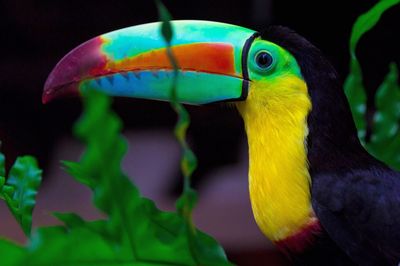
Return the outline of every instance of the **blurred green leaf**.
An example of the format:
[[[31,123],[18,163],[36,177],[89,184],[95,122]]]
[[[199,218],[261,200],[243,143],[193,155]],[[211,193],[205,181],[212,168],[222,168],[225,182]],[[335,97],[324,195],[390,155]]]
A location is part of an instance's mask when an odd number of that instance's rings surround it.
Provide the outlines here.
[[[178,63],[172,52],[171,45],[171,41],[173,34],[173,29],[170,21],[172,17],[166,7],[162,4],[160,0],[156,0],[157,5],[162,23],[161,30],[163,36],[167,44],[167,54],[174,69],[174,81],[172,85],[170,100],[172,107],[178,115],[178,119],[174,131],[175,136],[181,147],[182,152],[181,169],[184,179],[183,190],[182,194],[175,204],[179,214],[183,217],[185,224],[185,229],[187,233],[187,240],[193,255],[195,258],[202,257],[197,253],[204,250],[208,253],[212,253],[212,249],[217,250],[204,241],[200,241],[201,237],[199,237],[192,220],[192,212],[197,202],[197,193],[191,187],[191,177],[197,166],[197,159],[186,141],[186,133],[190,123],[190,116],[184,106],[177,101],[176,94],[176,87],[178,75]]]
[[[52,214],[60,221],[69,229],[70,229],[84,225],[86,222],[85,220],[78,215],[74,213],[60,213],[56,212]]]
[[[358,17],[353,27],[350,40],[350,49],[352,57],[356,58],[355,52],[358,42],[363,35],[375,26],[380,19],[383,13],[391,7],[399,3],[400,3],[400,0],[381,0],[373,7],[367,12]]]
[[[375,112],[373,121],[374,121],[371,140],[366,147],[372,154],[394,168],[400,170],[400,121],[400,87],[398,84],[398,70],[396,64],[392,63],[389,72],[380,86],[376,94],[375,99],[376,112]]]
[[[7,181],[2,175],[0,178],[0,190],[1,198],[5,200],[9,209],[27,236],[30,236],[32,221],[32,213],[36,203],[36,194],[41,182],[41,177],[42,171],[39,169],[38,164],[35,158],[30,156],[24,156],[22,157],[18,157],[11,169]],[[0,154],[0,172],[5,175],[4,164],[4,155]]]
[[[7,240],[0,238],[0,254],[2,255],[0,259],[0,265],[4,266],[8,266],[21,265],[21,259],[25,256],[27,252],[24,248],[17,245]]]
[[[171,43],[172,37],[173,37],[173,33],[170,21],[171,21],[172,18],[169,12],[163,3],[159,0],[155,0],[156,5],[158,10],[160,20],[162,21],[161,31],[164,38],[167,43]]]
[[[399,130],[400,112],[400,88],[398,84],[398,70],[396,64],[392,63],[390,66],[390,70],[383,82],[378,89],[375,97],[375,101],[376,111],[374,117],[374,122],[373,133],[371,139],[372,142],[382,143],[389,139],[393,138],[397,134]]]
[[[362,143],[365,143],[366,123],[366,108],[367,98],[365,88],[364,89],[361,67],[356,56],[356,49],[359,41],[362,36],[376,25],[384,11],[397,4],[400,3],[400,0],[381,0],[367,12],[358,17],[358,18],[353,26],[350,41],[350,72],[344,84],[344,88],[347,98],[348,98],[355,123],[358,130],[358,135]]]
[[[196,230],[194,239],[188,237],[187,223],[183,217],[175,213],[160,212],[150,200],[142,198],[137,189],[129,180],[121,170],[121,162],[126,149],[126,143],[120,134],[122,125],[119,118],[109,109],[111,103],[109,98],[98,92],[87,89],[84,93],[85,112],[75,128],[76,135],[87,144],[87,148],[79,163],[66,163],[67,170],[79,181],[90,186],[93,191],[95,205],[109,217],[103,222],[104,226],[95,228],[75,215],[56,215],[64,221],[71,232],[82,224],[82,228],[92,233],[97,232],[103,240],[111,240],[106,243],[117,250],[125,250],[130,251],[116,256],[121,260],[148,263],[152,261],[158,265],[229,265],[222,249],[213,239]]]
[[[155,0],[156,5],[158,10],[159,18],[161,21],[161,33],[167,45],[167,55],[170,62],[174,71],[174,73],[173,88],[177,87],[176,86],[176,83],[178,71],[178,63],[176,59],[173,54],[171,47],[171,43],[173,36],[173,30],[171,22],[172,17],[168,10],[163,3],[159,0]],[[172,94],[171,96],[172,102],[176,103],[175,99],[176,97],[176,93],[175,88],[171,90]]]
[[[190,176],[196,167],[196,158],[188,146],[185,138],[190,119],[188,114],[182,105],[178,104],[173,92],[172,105],[179,115],[175,133],[183,149],[182,170],[185,176],[185,185],[183,193],[177,203],[178,213],[159,211],[153,202],[142,197],[138,190],[121,169],[121,163],[127,148],[126,142],[121,135],[122,124],[117,115],[110,110],[111,101],[109,97],[88,87],[81,90],[84,101],[84,113],[74,128],[75,135],[85,143],[87,148],[78,162],[64,162],[65,169],[78,181],[88,186],[93,191],[93,201],[96,207],[103,212],[106,218],[90,222],[86,221],[76,214],[70,213],[57,213],[53,214],[65,225],[40,228],[32,236],[30,242],[25,250],[9,246],[25,252],[14,252],[15,259],[9,265],[147,265],[230,265],[222,248],[214,239],[196,229],[192,221],[191,213],[196,201],[196,193],[190,187]],[[160,15],[163,19],[162,33],[168,45],[168,55],[175,70],[175,86],[177,74],[177,64],[169,45],[173,35],[169,13],[159,0]],[[18,187],[11,186],[21,180],[20,162],[19,160],[10,172],[12,182],[3,186],[4,196],[14,196],[14,192],[21,192]],[[0,257],[7,255],[7,249],[0,250]],[[0,174],[2,164],[0,159]]]
[[[355,59],[351,59],[350,70],[349,74],[345,81],[344,86],[345,93],[349,102],[354,121],[358,130],[358,136],[363,143],[365,139],[366,129],[366,108],[367,98],[362,78],[361,68],[358,60],[354,58]]]
[[[390,65],[390,71],[378,90],[375,101],[377,110],[374,116],[374,121],[371,138],[367,144],[365,141],[365,137],[367,125],[366,116],[366,108],[367,100],[366,91],[363,84],[363,79],[361,67],[356,56],[356,51],[357,45],[361,37],[375,26],[380,19],[383,13],[391,7],[400,3],[400,0],[381,0],[367,12],[363,14],[358,18],[353,26],[350,42],[350,72],[345,82],[344,86],[345,92],[349,102],[360,140],[368,151],[379,159],[382,160],[394,168],[400,169],[400,155],[399,126],[399,114],[400,110],[399,106],[400,102],[399,93],[397,82],[398,72],[394,64]]]
[[[120,119],[110,110],[111,100],[107,96],[93,90],[87,89],[82,92],[84,99],[84,112],[74,129],[75,134],[86,144],[87,148],[83,154],[80,162],[65,162],[66,169],[80,182],[87,185],[92,189],[94,204],[107,215],[105,219],[89,222],[72,213],[54,213],[56,217],[63,222],[64,226],[45,227],[37,230],[32,236],[30,242],[24,252],[16,246],[10,245],[9,249],[14,249],[13,258],[8,265],[20,266],[25,265],[42,265],[46,266],[55,265],[147,265],[182,265],[231,265],[227,260],[223,250],[214,239],[195,229],[193,234],[189,234],[188,224],[184,217],[176,213],[159,211],[153,202],[140,196],[139,191],[131,182],[121,170],[121,162],[127,146],[120,133],[122,126]],[[0,257],[7,255],[7,249],[0,250]],[[5,244],[0,242],[0,247]]]
[[[84,226],[78,226],[73,229],[68,230],[61,226],[43,228],[39,229],[33,236],[28,251],[19,265],[40,265],[44,266],[63,265],[72,265],[76,266],[93,265],[144,265],[136,262],[130,254],[129,250],[115,247],[112,242],[107,241],[100,235]],[[150,263],[146,265],[157,265]]]

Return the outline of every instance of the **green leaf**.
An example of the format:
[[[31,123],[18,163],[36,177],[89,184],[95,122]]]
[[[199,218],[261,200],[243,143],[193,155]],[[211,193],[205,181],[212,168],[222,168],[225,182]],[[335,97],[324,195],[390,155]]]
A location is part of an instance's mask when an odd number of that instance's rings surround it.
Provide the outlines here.
[[[178,63],[176,59],[173,54],[171,47],[171,43],[173,36],[173,30],[171,22],[172,17],[168,10],[163,3],[159,0],[155,0],[156,5],[158,10],[160,21],[161,19],[161,33],[167,45],[167,55],[170,62],[173,68],[174,72],[173,89],[176,87],[176,83],[178,71]],[[176,96],[176,92],[175,89],[172,90],[172,93],[171,98],[173,102],[177,102],[175,100]]]
[[[153,202],[141,197],[137,189],[130,181],[121,170],[121,162],[126,149],[126,142],[120,134],[121,123],[118,117],[109,109],[111,102],[109,98],[101,93],[93,90],[83,91],[85,110],[84,114],[75,127],[75,134],[86,143],[87,149],[78,163],[66,163],[67,170],[77,176],[77,180],[89,186],[93,192],[94,204],[107,215],[107,219],[89,222],[72,213],[55,213],[54,215],[66,225],[38,229],[33,235],[25,253],[17,255],[21,261],[13,265],[141,265],[145,266],[158,265],[231,265],[227,260],[223,250],[213,239],[196,229],[190,235],[187,221],[180,214],[169,212],[163,212],[157,209]],[[0,250],[0,256],[6,255],[5,251]]]
[[[366,130],[366,109],[367,97],[363,83],[361,69],[360,65],[357,59],[352,59],[350,66],[350,72],[344,83],[344,90],[350,105],[351,110],[356,127],[358,131],[358,136],[363,143],[364,141]]]
[[[53,213],[53,217],[54,216],[59,220],[65,224],[67,228],[71,229],[77,227],[83,226],[86,223],[85,220],[78,215],[74,213],[59,213],[55,212],[57,213]]]
[[[363,80],[361,67],[356,56],[356,47],[361,37],[375,26],[380,19],[383,13],[391,7],[400,3],[400,0],[381,0],[367,12],[358,18],[353,27],[350,42],[350,53],[351,57],[350,66],[350,72],[345,82],[344,88],[349,101],[354,120],[357,128],[359,137],[364,146],[371,154],[393,167],[400,170],[400,133],[399,129],[400,105],[400,91],[397,84],[398,76],[398,71],[395,64],[391,64],[389,73],[379,88],[375,97],[376,112],[374,115],[372,133],[370,142],[365,143],[366,121],[366,105],[367,99],[365,89],[363,85]]]
[[[383,13],[391,7],[395,5],[400,3],[400,0],[382,0],[367,12],[358,17],[353,27],[350,40],[350,49],[352,57],[356,58],[355,53],[356,47],[358,42],[363,35],[375,26],[380,19]]]
[[[156,5],[158,10],[160,20],[162,21],[161,31],[164,38],[166,42],[170,44],[172,39],[173,35],[172,27],[170,22],[172,18],[172,17],[167,9],[163,3],[159,0],[155,0]]]
[[[367,100],[366,91],[363,84],[362,70],[356,55],[356,49],[359,41],[362,36],[376,25],[383,13],[391,7],[399,3],[400,3],[400,0],[381,0],[367,12],[359,16],[353,26],[349,45],[351,58],[350,59],[350,72],[344,83],[344,89],[347,96],[356,126],[358,130],[358,135],[362,143],[365,145],[365,136],[367,124],[366,119],[366,106]]]
[[[0,183],[4,185],[1,188],[2,195],[6,202],[8,207],[23,230],[26,235],[29,236],[31,231],[32,219],[32,214],[36,201],[36,194],[41,182],[41,176],[42,172],[39,168],[36,159],[30,156],[24,156],[22,157],[18,157],[11,169],[7,180],[4,184],[4,178],[1,178]],[[3,162],[3,166],[0,165],[0,168],[5,166]]]
[[[127,149],[126,142],[119,133],[122,127],[120,119],[109,109],[111,102],[107,96],[93,90],[87,90],[83,92],[85,109],[84,113],[74,130],[78,137],[87,144],[87,148],[79,163],[66,163],[67,171],[74,175],[78,181],[90,186],[93,192],[95,205],[107,215],[107,220],[103,222],[101,227],[93,227],[93,223],[86,222],[77,216],[69,214],[56,216],[66,223],[68,229],[71,233],[78,228],[84,229],[86,234],[96,234],[114,248],[127,251],[125,253],[114,255],[109,258],[117,257],[122,260],[132,260],[138,263],[147,263],[151,260],[158,265],[229,265],[222,249],[213,239],[195,229],[193,234],[188,235],[192,229],[180,214],[159,211],[151,201],[141,197],[138,190],[129,180],[121,170],[121,161]]]
[[[26,251],[26,250],[19,246],[7,240],[1,239],[0,237],[0,254],[2,255],[0,259],[0,264],[3,266],[12,266],[21,265],[21,261],[25,256],[27,252]]]
[[[376,25],[384,11],[385,11],[394,5],[399,3],[400,0],[382,0],[368,11],[357,19],[353,27],[350,40],[350,53],[351,57],[350,66],[350,72],[345,82],[344,87],[345,93],[348,98],[355,123],[358,130],[358,134],[361,141],[364,142],[366,127],[366,105],[367,99],[363,81],[361,67],[356,56],[356,49],[358,42],[362,36]]]
[[[399,129],[400,113],[400,88],[398,85],[398,70],[396,64],[392,63],[390,66],[390,70],[383,82],[378,89],[375,97],[375,101],[376,111],[374,117],[374,122],[373,133],[370,141],[381,143],[394,137],[398,133]]]
[[[375,102],[376,110],[373,121],[374,121],[372,134],[370,143],[367,143],[367,147],[368,151],[378,158],[394,168],[400,170],[400,131],[399,127],[400,117],[400,87],[398,84],[398,70],[396,64],[392,63],[390,66],[390,70],[378,90],[375,97]]]
[[[181,104],[176,103],[176,97],[172,94],[172,105],[179,115],[175,133],[182,147],[183,153],[181,165],[185,178],[185,184],[183,194],[177,202],[178,213],[160,211],[151,200],[142,197],[137,188],[121,170],[121,163],[127,148],[126,142],[121,135],[122,124],[117,115],[110,110],[111,101],[109,97],[87,87],[82,92],[84,99],[84,113],[74,128],[74,134],[85,143],[87,148],[78,162],[64,162],[65,169],[78,181],[88,186],[93,191],[93,201],[96,207],[104,213],[106,219],[89,222],[72,213],[54,213],[56,217],[63,222],[64,226],[45,227],[38,230],[32,236],[25,252],[16,255],[12,265],[137,265],[141,266],[160,265],[230,265],[221,246],[211,237],[196,229],[193,223],[191,214],[195,204],[197,196],[190,186],[190,177],[196,166],[196,159],[186,142],[186,133],[190,120],[189,115]],[[15,194],[21,195],[19,187],[14,185],[21,183],[22,171],[18,160],[10,173],[10,180],[17,180],[3,186],[3,193],[7,201],[13,202]],[[162,33],[168,44],[167,52],[175,70],[175,87],[177,64],[169,45],[173,35],[172,27],[169,22],[170,16],[166,8],[159,1],[160,13],[164,18]],[[7,255],[7,250],[0,249],[0,257]]]
[[[174,68],[174,81],[172,85],[170,100],[172,108],[174,109],[178,116],[178,120],[174,130],[174,133],[181,147],[183,155],[181,161],[181,170],[184,177],[184,182],[183,193],[176,203],[176,207],[179,214],[183,217],[187,234],[187,238],[192,254],[197,262],[201,262],[201,252],[212,254],[214,249],[216,255],[221,253],[221,249],[215,245],[211,245],[209,240],[207,244],[203,237],[198,235],[192,218],[192,212],[197,201],[197,194],[191,187],[190,182],[191,176],[197,166],[197,158],[189,147],[186,140],[186,133],[190,123],[190,118],[189,114],[182,104],[178,103],[176,97],[176,86],[178,66],[177,61],[172,52],[171,45],[171,41],[173,34],[173,29],[170,22],[171,16],[165,6],[158,0],[156,2],[158,7],[161,21],[162,21],[161,32],[167,44],[167,54],[171,63]],[[210,260],[205,264],[211,264]]]
[[[49,227],[40,229],[33,235],[28,252],[24,259],[19,265],[40,265],[44,266],[61,265],[72,265],[76,266],[93,265],[139,265],[130,255],[129,250],[121,249],[113,245],[113,243],[107,241],[100,235],[88,229],[83,226],[74,228],[73,230],[67,230],[63,227],[60,226],[56,227]]]

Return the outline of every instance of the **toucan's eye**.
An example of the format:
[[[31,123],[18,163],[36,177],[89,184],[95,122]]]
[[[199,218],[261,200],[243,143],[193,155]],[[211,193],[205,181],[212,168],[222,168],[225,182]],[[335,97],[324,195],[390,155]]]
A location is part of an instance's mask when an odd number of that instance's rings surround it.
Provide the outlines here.
[[[267,52],[261,52],[256,55],[256,62],[259,68],[264,69],[264,70],[269,69],[273,62],[273,57]]]

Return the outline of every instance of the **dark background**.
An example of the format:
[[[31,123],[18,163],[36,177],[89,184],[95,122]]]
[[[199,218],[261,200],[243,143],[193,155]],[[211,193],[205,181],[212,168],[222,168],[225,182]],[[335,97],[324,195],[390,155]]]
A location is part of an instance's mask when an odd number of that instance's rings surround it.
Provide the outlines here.
[[[117,29],[158,20],[157,11],[152,1],[81,1],[74,0],[66,1],[36,1],[30,0],[20,1],[2,0],[0,4],[1,53],[0,68],[0,138],[2,142],[2,150],[7,156],[8,167],[19,154],[31,154],[37,156],[44,171],[44,186],[49,186],[52,177],[45,172],[50,166],[58,141],[71,136],[71,126],[82,110],[78,99],[61,100],[42,106],[41,101],[42,88],[48,74],[62,56],[81,43],[100,34]],[[165,2],[175,19],[198,19],[225,22],[260,30],[272,24],[279,24],[291,27],[317,45],[336,67],[342,79],[347,76],[349,59],[348,42],[352,25],[358,15],[368,10],[377,1],[320,1],[316,2],[265,0],[206,0],[200,1],[178,0]],[[203,108],[189,107],[193,122],[188,133],[191,145],[199,157],[199,168],[194,176],[194,185],[202,191],[210,182],[210,173],[240,161],[240,144],[245,138],[241,119],[234,111],[218,106],[208,106]],[[399,62],[398,19],[400,15],[400,8],[396,7],[387,12],[378,26],[361,40],[358,51],[359,58],[362,64],[369,96],[373,94],[387,72],[389,63],[393,60]],[[127,99],[116,99],[113,105],[124,121],[126,130],[156,130],[171,129],[175,122],[175,115],[167,103]],[[241,265],[267,265],[280,265],[286,262],[267,245],[245,250],[226,250],[233,261]],[[173,196],[180,192],[180,181],[177,161],[175,170],[170,173],[171,177],[163,191],[166,195]],[[2,226],[0,217],[0,232],[18,230],[14,224]],[[22,241],[21,234],[16,234],[16,239]],[[372,110],[372,96],[368,102]]]

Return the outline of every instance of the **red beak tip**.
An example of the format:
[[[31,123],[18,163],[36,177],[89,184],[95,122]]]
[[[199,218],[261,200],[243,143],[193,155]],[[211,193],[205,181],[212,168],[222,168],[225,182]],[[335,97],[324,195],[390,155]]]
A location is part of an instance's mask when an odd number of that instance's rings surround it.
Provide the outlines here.
[[[45,86],[42,96],[42,104],[46,104],[54,100],[63,98],[80,96],[79,95],[79,83],[75,82],[67,84],[53,87],[51,86]]]

